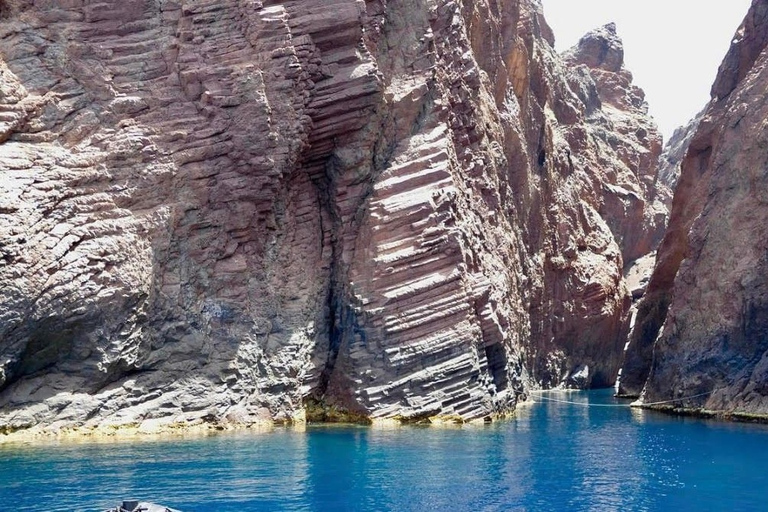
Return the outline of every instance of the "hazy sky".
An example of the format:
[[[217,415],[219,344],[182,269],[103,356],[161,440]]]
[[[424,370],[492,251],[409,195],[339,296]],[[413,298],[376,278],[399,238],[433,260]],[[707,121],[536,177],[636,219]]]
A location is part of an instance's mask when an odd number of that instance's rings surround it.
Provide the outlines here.
[[[651,111],[666,141],[677,126],[687,123],[709,100],[709,92],[720,64],[738,27],[748,10],[751,0],[543,0],[545,17],[555,33],[557,50],[562,51],[576,44],[581,36],[592,29],[612,21],[617,24],[617,32],[624,42],[625,66],[634,74],[634,83],[644,89]]]

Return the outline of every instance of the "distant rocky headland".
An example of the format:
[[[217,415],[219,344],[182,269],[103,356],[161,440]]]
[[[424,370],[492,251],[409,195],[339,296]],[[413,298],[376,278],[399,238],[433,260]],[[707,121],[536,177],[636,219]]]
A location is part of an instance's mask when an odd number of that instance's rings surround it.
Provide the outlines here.
[[[761,417],[768,414],[768,120],[768,0],[755,0],[719,71],[710,103],[689,128],[679,130],[665,151],[643,96],[624,64],[622,43],[612,23],[591,32],[561,56],[554,51],[554,38],[537,0],[103,0],[0,0],[0,433],[127,428],[141,432],[309,421],[489,421],[512,413],[533,389],[611,387],[621,371],[620,392],[675,409]],[[649,286],[628,286],[627,270],[659,249]]]

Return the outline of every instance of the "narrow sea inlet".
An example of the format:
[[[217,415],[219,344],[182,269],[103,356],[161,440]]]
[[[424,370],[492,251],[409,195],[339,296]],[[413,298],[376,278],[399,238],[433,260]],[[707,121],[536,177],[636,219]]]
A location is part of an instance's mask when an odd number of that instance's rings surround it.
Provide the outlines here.
[[[586,404],[621,404],[606,391],[544,395],[585,404],[578,405],[544,401],[522,408],[512,420],[493,424],[451,428],[407,427],[384,429],[366,427],[310,426],[304,431],[282,428],[268,433],[224,434],[200,439],[103,443],[56,443],[0,447],[0,501],[4,509],[18,511],[100,511],[116,505],[125,497],[157,502],[184,511],[346,511],[677,510],[764,510],[768,485],[768,427],[703,421],[620,407],[590,407]]]

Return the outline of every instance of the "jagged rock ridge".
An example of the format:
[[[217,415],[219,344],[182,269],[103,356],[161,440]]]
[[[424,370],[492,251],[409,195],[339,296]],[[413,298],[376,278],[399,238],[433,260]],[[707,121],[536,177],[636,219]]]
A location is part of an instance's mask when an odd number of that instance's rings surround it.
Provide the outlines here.
[[[599,141],[595,152],[597,159],[591,164],[605,169],[607,179],[604,185],[604,202],[599,212],[609,225],[621,248],[624,260],[627,264],[655,250],[663,235],[669,208],[663,200],[671,195],[669,184],[659,178],[659,160],[662,150],[662,140],[653,121],[649,116],[644,92],[632,83],[632,73],[623,67],[623,44],[616,31],[616,24],[610,23],[585,35],[575,47],[565,53],[565,61],[573,66],[585,65],[589,70],[589,75],[595,84],[595,92],[590,93],[585,103],[590,134]]]
[[[754,0],[750,9],[731,46],[712,89],[712,98],[690,141],[675,194],[669,227],[659,250],[658,261],[645,298],[641,302],[622,381],[625,393],[643,394],[646,403],[671,400],[668,406],[688,410],[708,410],[737,416],[768,415],[768,399],[765,386],[768,381],[768,236],[766,218],[765,186],[768,181],[768,163],[765,152],[768,105],[764,92],[768,79],[768,1]]]
[[[7,0],[0,26],[0,158],[4,170],[0,200],[0,423],[6,429],[139,425],[143,429],[200,423],[235,424],[301,418],[307,399],[372,418],[485,418],[511,411],[526,387],[610,384],[615,376],[623,343],[621,329],[630,300],[622,275],[624,262],[645,251],[664,216],[652,197],[660,139],[620,59],[594,65],[588,55],[616,43],[615,33],[579,48],[565,61],[552,51],[552,35],[536,2],[334,0],[127,0],[90,3]]]

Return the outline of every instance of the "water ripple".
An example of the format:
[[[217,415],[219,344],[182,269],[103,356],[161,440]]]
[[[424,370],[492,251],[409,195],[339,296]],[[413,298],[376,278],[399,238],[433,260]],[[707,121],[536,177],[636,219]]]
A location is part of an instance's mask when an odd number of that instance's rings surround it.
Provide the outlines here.
[[[17,511],[104,510],[124,498],[134,497],[163,503],[187,511],[436,511],[641,510],[762,509],[767,481],[768,429],[686,420],[620,408],[597,408],[543,402],[521,412],[511,421],[487,426],[450,429],[399,428],[387,429],[309,427],[304,433],[287,429],[265,434],[238,434],[191,440],[104,444],[59,444],[0,447],[0,502]],[[569,395],[569,400],[611,403],[615,400],[606,392]]]

